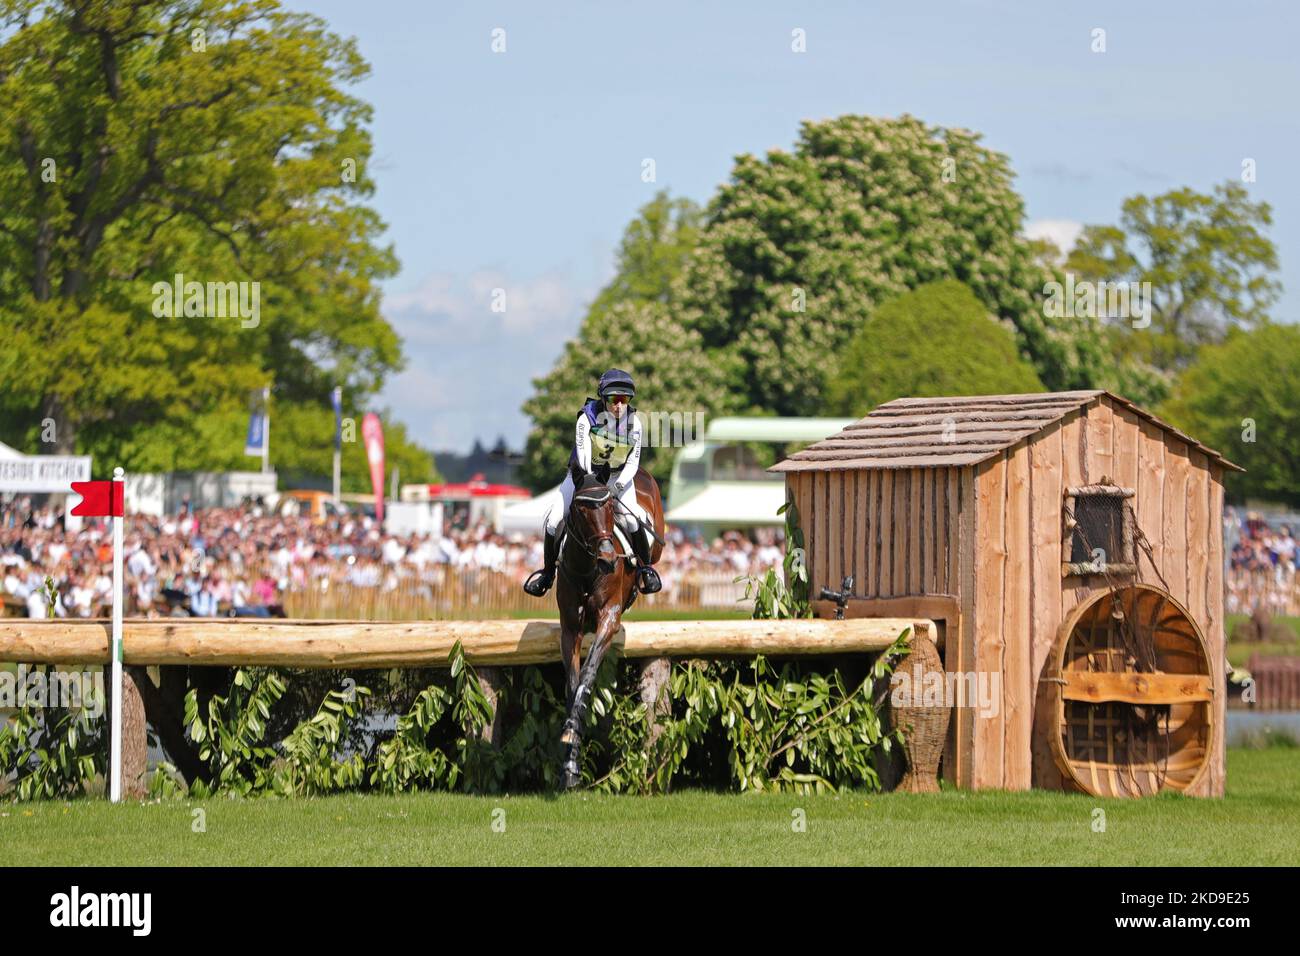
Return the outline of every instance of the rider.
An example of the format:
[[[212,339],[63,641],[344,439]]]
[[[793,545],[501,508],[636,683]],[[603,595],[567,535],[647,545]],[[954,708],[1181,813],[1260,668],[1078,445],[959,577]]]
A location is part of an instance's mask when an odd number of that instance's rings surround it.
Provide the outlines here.
[[[656,593],[663,585],[650,560],[651,543],[647,535],[653,524],[637,501],[634,479],[639,467],[643,432],[641,420],[629,403],[636,393],[631,375],[621,369],[609,369],[600,377],[596,399],[588,398],[577,416],[574,445],[560,490],[563,502],[547,511],[544,521],[544,568],[533,573],[524,584],[524,591],[533,596],[543,596],[553,583],[557,556],[557,529],[562,517],[567,514],[577,485],[586,473],[592,473],[608,484],[623,507],[617,508],[617,522],[627,533],[637,558],[640,593]]]

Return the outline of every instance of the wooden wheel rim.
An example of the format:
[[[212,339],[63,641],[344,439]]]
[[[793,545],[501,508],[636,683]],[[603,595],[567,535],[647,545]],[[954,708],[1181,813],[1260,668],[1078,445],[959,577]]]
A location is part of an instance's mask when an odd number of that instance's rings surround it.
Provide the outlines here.
[[[1158,616],[1166,626],[1158,629],[1193,644],[1199,667],[1192,673],[1210,676],[1213,689],[1210,658],[1202,630],[1183,604],[1163,589],[1146,584],[1133,584],[1101,592],[1076,606],[1060,627],[1052,651],[1047,679],[1050,683],[1049,700],[1054,723],[1050,737],[1053,758],[1068,782],[1083,792],[1098,797],[1121,795],[1101,792],[1079,770],[1080,759],[1067,750],[1068,729],[1064,688],[1067,656],[1075,632],[1081,622],[1098,611],[1102,602],[1119,601],[1126,609],[1141,608],[1143,599],[1160,598]],[[1199,701],[1191,706],[1195,708],[1176,728],[1169,724],[1165,735],[1171,739],[1188,724],[1199,719],[1205,725],[1205,747],[1197,762],[1195,771],[1185,784],[1173,786],[1167,778],[1160,782],[1159,790],[1194,791],[1203,781],[1211,765],[1219,731],[1213,720],[1213,701]],[[1177,653],[1157,646],[1157,661],[1164,655]],[[1163,617],[1171,611],[1178,615],[1174,618]],[[1133,593],[1132,599],[1124,599],[1128,591]],[[1177,754],[1170,752],[1171,760]]]

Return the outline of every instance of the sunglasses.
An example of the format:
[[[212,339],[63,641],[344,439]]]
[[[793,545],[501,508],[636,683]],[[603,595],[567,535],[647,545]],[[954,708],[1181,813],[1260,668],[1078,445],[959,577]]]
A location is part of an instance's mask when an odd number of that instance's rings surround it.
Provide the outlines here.
[[[629,396],[620,394],[612,394],[605,397],[605,401],[608,403],[625,403],[629,400]]]

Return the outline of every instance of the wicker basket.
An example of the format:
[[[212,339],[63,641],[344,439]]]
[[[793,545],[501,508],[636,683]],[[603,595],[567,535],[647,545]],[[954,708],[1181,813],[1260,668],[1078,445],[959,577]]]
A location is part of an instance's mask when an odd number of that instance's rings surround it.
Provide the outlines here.
[[[908,767],[898,786],[899,790],[916,793],[939,792],[938,777],[939,762],[945,745],[950,714],[949,706],[922,705],[922,691],[928,685],[933,687],[933,673],[944,674],[943,663],[933,642],[927,636],[914,634],[910,653],[898,670],[906,674],[913,692],[913,701],[904,706],[890,707],[891,725],[904,733],[903,749]]]

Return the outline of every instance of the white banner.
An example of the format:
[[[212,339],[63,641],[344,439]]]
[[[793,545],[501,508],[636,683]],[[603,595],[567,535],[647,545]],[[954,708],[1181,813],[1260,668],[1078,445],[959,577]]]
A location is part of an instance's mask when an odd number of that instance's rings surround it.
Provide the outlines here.
[[[0,492],[29,493],[71,492],[71,481],[90,481],[92,457],[88,456],[20,456],[0,458]]]

